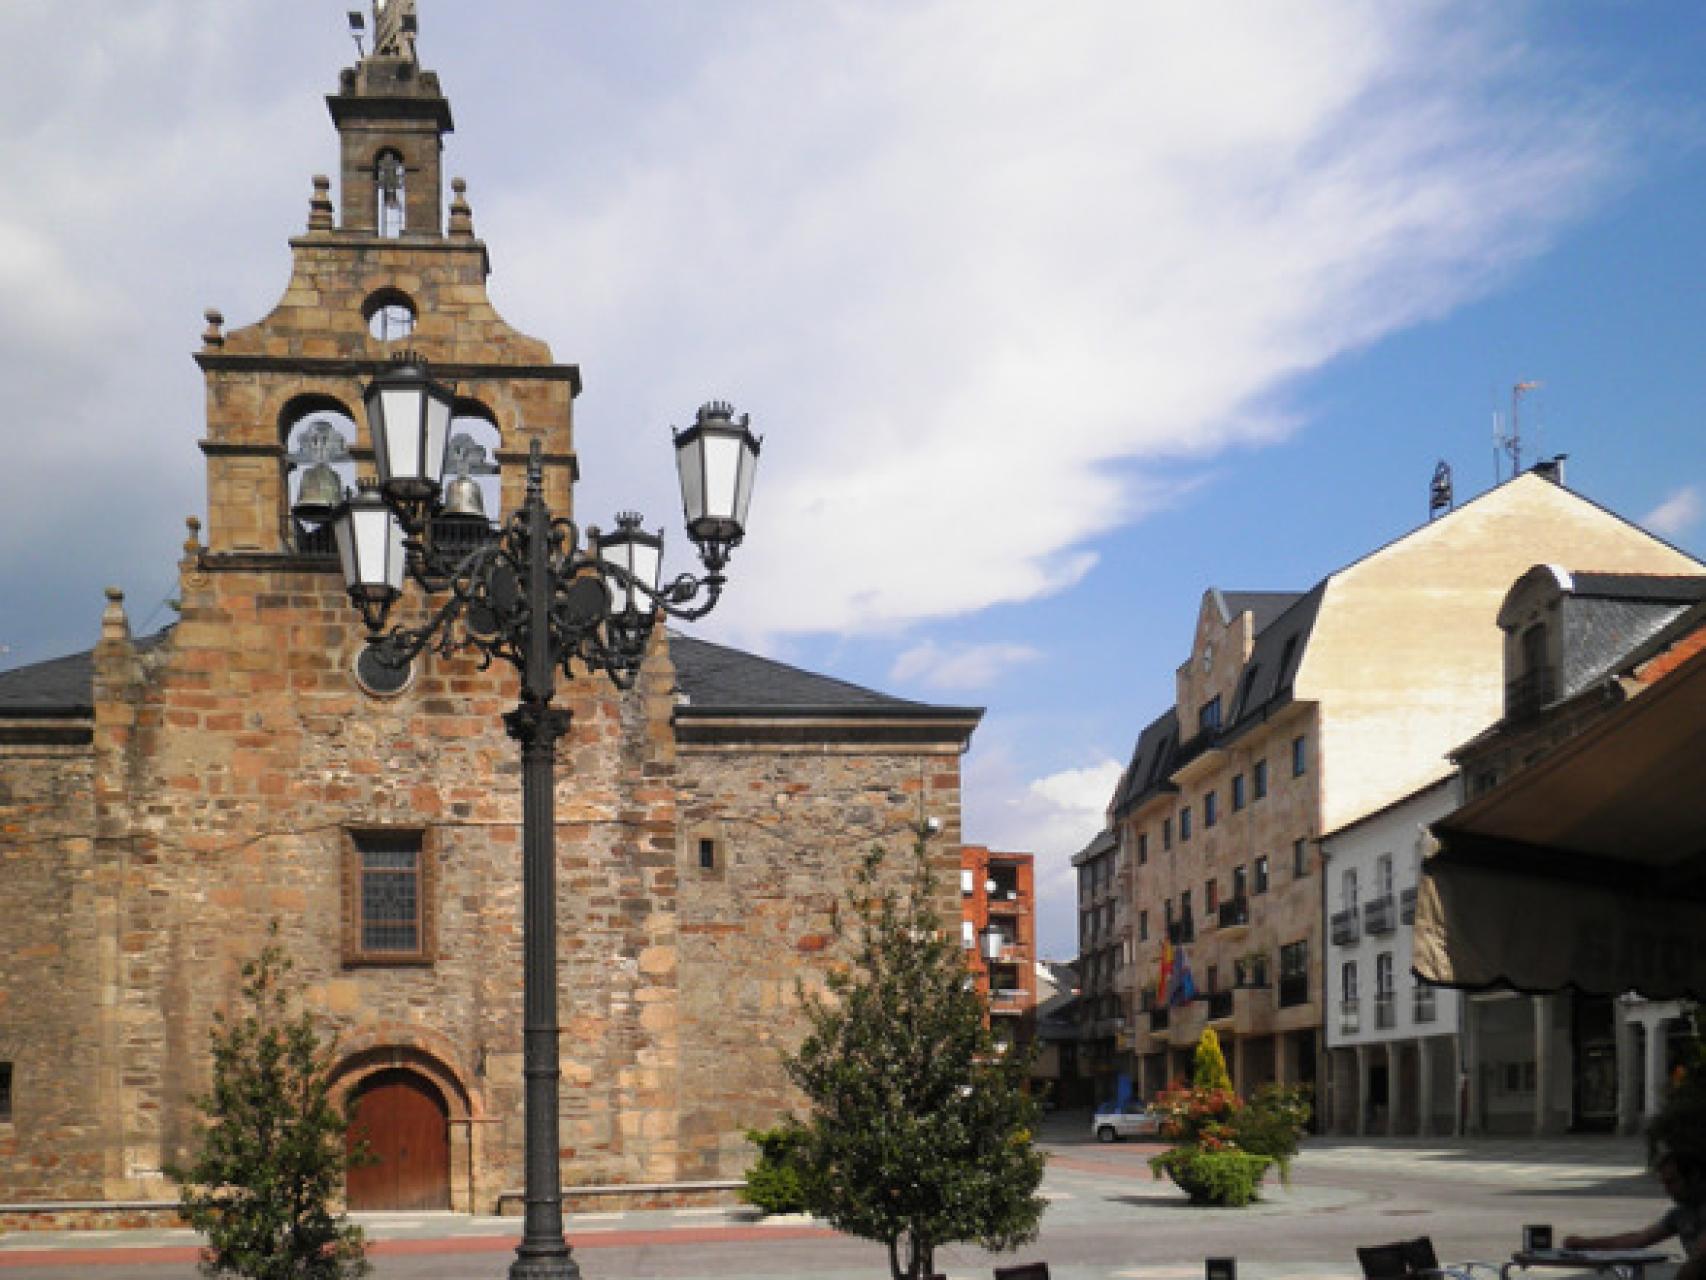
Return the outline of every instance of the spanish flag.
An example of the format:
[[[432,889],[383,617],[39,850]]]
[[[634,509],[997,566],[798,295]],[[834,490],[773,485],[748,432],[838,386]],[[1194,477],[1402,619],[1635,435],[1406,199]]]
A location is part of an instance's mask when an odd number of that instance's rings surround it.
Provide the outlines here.
[[[1157,1007],[1166,1007],[1169,1001],[1171,979],[1174,961],[1173,947],[1169,938],[1164,937],[1160,955],[1160,971],[1156,991]]]

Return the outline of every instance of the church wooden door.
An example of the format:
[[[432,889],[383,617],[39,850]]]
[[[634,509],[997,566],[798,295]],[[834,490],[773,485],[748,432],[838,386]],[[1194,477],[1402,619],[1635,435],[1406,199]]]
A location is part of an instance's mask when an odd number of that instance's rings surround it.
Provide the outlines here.
[[[448,1112],[437,1090],[412,1072],[398,1069],[379,1072],[362,1083],[352,1101],[347,1142],[351,1151],[364,1139],[375,1162],[352,1166],[347,1173],[347,1203],[351,1210],[421,1210],[450,1208]]]

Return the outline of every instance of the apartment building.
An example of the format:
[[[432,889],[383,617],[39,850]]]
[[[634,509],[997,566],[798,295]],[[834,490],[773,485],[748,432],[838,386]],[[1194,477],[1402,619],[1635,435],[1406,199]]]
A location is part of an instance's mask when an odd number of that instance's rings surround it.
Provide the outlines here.
[[[961,932],[978,988],[986,997],[992,1030],[1000,1043],[1025,1043],[1034,1038],[1037,1001],[1035,927],[1034,864],[1033,854],[994,851],[984,846],[966,845],[961,849]]]
[[[1513,580],[1537,560],[1571,560],[1625,572],[1687,573],[1695,563],[1682,553],[1563,486],[1560,466],[1547,463],[1498,487],[1330,574],[1304,593],[1205,591],[1184,662],[1176,670],[1176,700],[1143,729],[1107,811],[1116,853],[1084,858],[1080,879],[1101,858],[1123,858],[1125,915],[1113,909],[1114,938],[1097,937],[1096,954],[1130,955],[1115,971],[1107,1004],[1134,1010],[1133,1025],[1114,1029],[1111,1070],[1128,1073],[1145,1094],[1183,1073],[1203,1027],[1217,1029],[1239,1089],[1274,1081],[1322,1085],[1324,895],[1319,872],[1319,839],[1448,775],[1448,751],[1499,718],[1504,694],[1499,607]]]
[[[1071,859],[1077,873],[1079,940],[1078,971],[1080,992],[1074,1007],[1079,1031],[1078,1073],[1097,1102],[1125,1096],[1131,1088],[1128,1058],[1121,1052],[1129,1036],[1130,1000],[1124,978],[1134,950],[1128,921],[1130,884],[1113,829],[1104,829]]]
[[[1325,1130],[1341,1134],[1424,1135],[1459,1133],[1461,1093],[1460,992],[1423,981],[1412,972],[1413,930],[1420,865],[1431,840],[1429,826],[1457,805],[1457,777],[1448,776],[1324,837],[1321,846],[1327,922],[1324,980],[1327,1002],[1325,1034],[1329,1062],[1317,1111]]]

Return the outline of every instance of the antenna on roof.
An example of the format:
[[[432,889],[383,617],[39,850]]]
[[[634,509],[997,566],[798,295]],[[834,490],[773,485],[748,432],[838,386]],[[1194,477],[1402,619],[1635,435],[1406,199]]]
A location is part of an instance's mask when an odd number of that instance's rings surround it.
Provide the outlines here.
[[[1430,521],[1442,511],[1450,511],[1454,506],[1454,495],[1452,473],[1449,463],[1443,459],[1438,462],[1434,471],[1430,486],[1428,517]]]
[[[356,45],[359,58],[365,58],[365,50],[363,40],[363,35],[366,25],[365,16],[358,10],[352,10],[347,13],[348,24],[351,36]]]
[[[1510,456],[1510,477],[1514,478],[1522,472],[1522,446],[1520,422],[1520,405],[1523,396],[1541,387],[1542,383],[1537,380],[1524,380],[1514,384],[1511,394],[1511,412],[1508,432],[1501,433],[1496,412],[1494,422],[1495,463],[1495,484],[1499,481],[1499,469],[1498,454],[1501,450]]]

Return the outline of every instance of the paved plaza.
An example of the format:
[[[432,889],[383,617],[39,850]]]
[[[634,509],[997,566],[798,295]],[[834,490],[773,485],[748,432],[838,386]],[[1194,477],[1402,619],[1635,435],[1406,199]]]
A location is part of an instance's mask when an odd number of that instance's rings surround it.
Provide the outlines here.
[[[1524,1223],[1550,1223],[1560,1232],[1613,1230],[1654,1219],[1664,1206],[1656,1181],[1643,1171],[1639,1141],[1605,1137],[1454,1140],[1310,1140],[1288,1186],[1269,1185],[1260,1204],[1241,1211],[1192,1208],[1169,1183],[1152,1180],[1146,1160],[1158,1147],[1134,1142],[1105,1146],[1081,1138],[1073,1116],[1054,1119],[1043,1135],[1051,1157],[1045,1189],[1051,1203],[1039,1242],[1000,1260],[960,1245],[941,1251],[937,1267],[952,1280],[988,1280],[996,1262],[1047,1260],[1054,1280],[1179,1280],[1201,1276],[1207,1256],[1235,1256],[1240,1280],[1350,1280],[1358,1275],[1355,1246],[1428,1234],[1444,1258],[1504,1261],[1518,1245]],[[883,1250],[802,1218],[759,1219],[739,1210],[705,1209],[573,1215],[568,1226],[576,1258],[587,1280],[721,1280],[727,1276],[880,1280],[888,1275]],[[187,1280],[195,1275],[195,1236],[187,1231],[20,1233],[0,1240],[0,1280]],[[505,1275],[519,1226],[518,1219],[419,1214],[366,1216],[378,1280],[444,1280]]]

